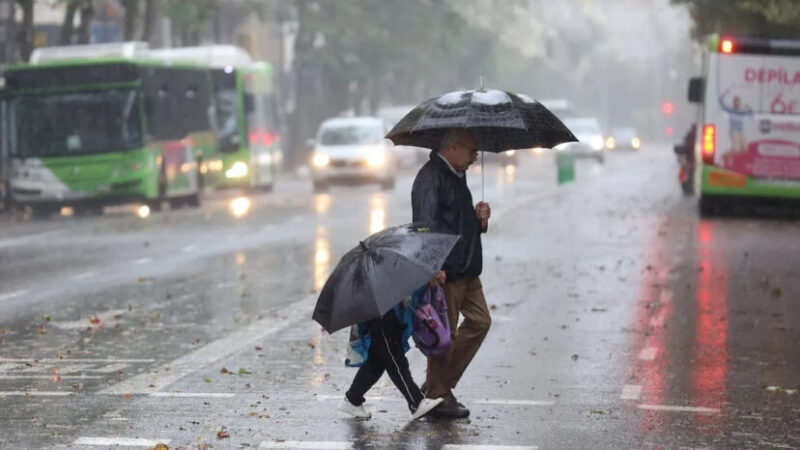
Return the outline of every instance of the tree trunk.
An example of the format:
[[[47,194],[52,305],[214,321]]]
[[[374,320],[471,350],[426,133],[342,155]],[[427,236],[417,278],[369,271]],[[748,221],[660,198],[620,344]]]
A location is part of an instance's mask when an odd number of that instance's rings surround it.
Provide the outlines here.
[[[123,0],[123,6],[125,10],[124,23],[124,31],[123,40],[127,42],[135,39],[135,35],[139,5],[139,0]]]
[[[311,102],[316,90],[308,67],[307,60],[309,54],[313,49],[314,33],[308,29],[306,22],[309,8],[309,0],[298,0],[296,4],[297,12],[298,30],[295,42],[293,70],[296,78],[295,89],[295,109],[288,124],[288,140],[287,145],[288,155],[287,159],[290,165],[295,166],[305,161],[308,150],[305,145],[305,141],[311,134],[308,114],[312,111]]]
[[[20,56],[22,61],[28,62],[33,49],[34,37],[34,15],[33,0],[17,0],[21,7],[23,12],[22,27],[18,35]]]
[[[153,35],[153,31],[155,27],[157,3],[156,0],[146,0],[143,20],[144,22],[141,36],[141,40],[152,44]]]
[[[78,30],[78,44],[89,44],[91,40],[90,29],[91,31],[91,24],[94,14],[94,12],[91,0],[82,0],[80,7],[80,24]]]
[[[60,41],[60,45],[68,45],[72,44],[72,40],[74,32],[74,21],[78,4],[74,1],[70,1],[66,7],[64,19],[61,32]]]

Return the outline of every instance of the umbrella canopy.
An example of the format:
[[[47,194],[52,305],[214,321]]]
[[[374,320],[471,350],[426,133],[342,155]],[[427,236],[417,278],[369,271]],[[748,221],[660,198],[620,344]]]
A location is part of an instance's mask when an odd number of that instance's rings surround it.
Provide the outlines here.
[[[432,232],[428,226],[420,224],[410,224],[386,229],[370,236],[343,256],[326,282],[319,297],[312,317],[330,333],[350,325],[380,317],[414,291],[435,277],[459,236]]]
[[[403,145],[437,149],[443,136],[448,130],[456,128],[465,128],[474,132],[478,137],[480,150],[492,152],[539,147],[550,148],[565,142],[577,142],[576,138],[558,118],[537,101],[523,94],[518,94],[497,90],[471,90],[452,92],[427,100],[408,113],[386,136],[397,145]]]

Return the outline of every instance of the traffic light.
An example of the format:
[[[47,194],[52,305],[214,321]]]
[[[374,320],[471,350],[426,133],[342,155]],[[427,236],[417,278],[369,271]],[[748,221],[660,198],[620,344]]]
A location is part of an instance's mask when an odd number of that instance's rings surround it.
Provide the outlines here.
[[[674,106],[672,102],[670,101],[666,101],[662,103],[662,108],[661,106],[662,112],[666,115],[672,115],[674,111]]]

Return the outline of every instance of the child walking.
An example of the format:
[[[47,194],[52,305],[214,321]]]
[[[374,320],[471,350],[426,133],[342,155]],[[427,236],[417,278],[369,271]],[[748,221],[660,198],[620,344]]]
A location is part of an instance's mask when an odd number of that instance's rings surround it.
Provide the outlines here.
[[[346,393],[344,401],[338,409],[357,418],[370,419],[372,414],[364,408],[365,394],[380,378],[387,371],[391,380],[407,401],[413,420],[423,417],[442,402],[443,398],[427,399],[412,378],[405,352],[408,347],[406,342],[409,335],[406,331],[410,326],[410,311],[407,306],[401,303],[380,318],[366,322],[366,331],[369,337],[368,354],[366,361],[358,370],[350,388]]]

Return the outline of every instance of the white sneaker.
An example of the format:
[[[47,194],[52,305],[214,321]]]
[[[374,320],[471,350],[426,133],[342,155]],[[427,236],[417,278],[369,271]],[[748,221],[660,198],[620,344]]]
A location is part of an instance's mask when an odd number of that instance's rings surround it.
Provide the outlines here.
[[[438,398],[434,399],[424,398],[420,403],[417,408],[412,414],[412,420],[416,420],[424,416],[432,410],[441,403],[443,402],[444,398]]]
[[[361,419],[371,419],[371,413],[366,410],[361,404],[357,406],[351,403],[346,397],[345,400],[339,405],[338,410],[345,413],[352,415],[354,417]]]

